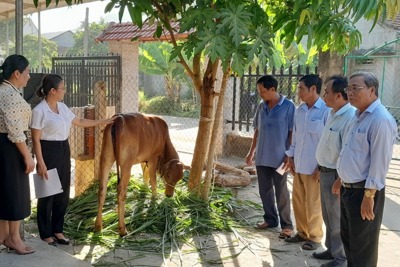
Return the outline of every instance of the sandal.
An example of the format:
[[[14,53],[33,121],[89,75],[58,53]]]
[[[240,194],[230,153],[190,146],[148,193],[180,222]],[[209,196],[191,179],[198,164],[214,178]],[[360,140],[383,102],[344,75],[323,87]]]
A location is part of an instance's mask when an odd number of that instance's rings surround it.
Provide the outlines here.
[[[279,238],[282,239],[286,239],[291,238],[292,233],[293,235],[293,230],[289,229],[282,229],[282,230],[279,235]]]
[[[295,236],[287,238],[287,239],[284,240],[287,242],[292,243],[296,243],[306,241],[306,239],[302,237],[298,234],[295,235]]]
[[[302,249],[307,250],[316,250],[319,246],[320,248],[320,244],[319,242],[315,242],[310,240],[308,240],[302,245]]]

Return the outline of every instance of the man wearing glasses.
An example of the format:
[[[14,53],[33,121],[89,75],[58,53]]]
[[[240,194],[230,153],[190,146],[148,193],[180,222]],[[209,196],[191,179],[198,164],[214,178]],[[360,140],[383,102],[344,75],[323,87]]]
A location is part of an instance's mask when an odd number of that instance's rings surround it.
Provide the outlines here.
[[[397,128],[395,120],[382,104],[378,97],[379,82],[373,73],[361,72],[350,75],[347,93],[350,103],[357,108],[356,115],[348,125],[345,132],[342,147],[337,164],[337,170],[343,184],[341,191],[341,236],[349,267],[370,267],[377,266],[379,235],[383,212],[385,196],[385,180],[392,154]]]

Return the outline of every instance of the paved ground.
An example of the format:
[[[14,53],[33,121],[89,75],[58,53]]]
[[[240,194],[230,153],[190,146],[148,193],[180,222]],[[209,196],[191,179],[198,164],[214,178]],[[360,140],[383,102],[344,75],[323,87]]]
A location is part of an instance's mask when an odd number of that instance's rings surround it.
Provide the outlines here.
[[[169,259],[163,259],[160,253],[146,253],[123,249],[107,251],[98,246],[60,246],[56,248],[46,245],[36,237],[34,231],[27,235],[27,243],[37,250],[33,255],[20,256],[13,253],[7,254],[4,249],[0,255],[0,266],[43,267],[55,266],[59,267],[98,266],[167,266],[171,267],[180,266],[199,266],[250,267],[287,266],[291,267],[298,266],[318,266],[323,262],[313,259],[310,252],[302,250],[298,244],[288,244],[278,238],[279,228],[265,231],[261,231],[250,227],[236,229],[235,233],[215,233],[210,236],[195,237],[184,244],[180,244],[179,251],[173,251]],[[400,206],[400,184],[398,180],[388,179],[387,196],[380,240],[379,267],[386,267],[399,266],[400,258],[400,226],[399,222]],[[251,200],[259,203],[257,183],[253,183],[245,188],[235,189],[238,198]],[[241,209],[240,214],[253,224],[261,218],[262,213]]]

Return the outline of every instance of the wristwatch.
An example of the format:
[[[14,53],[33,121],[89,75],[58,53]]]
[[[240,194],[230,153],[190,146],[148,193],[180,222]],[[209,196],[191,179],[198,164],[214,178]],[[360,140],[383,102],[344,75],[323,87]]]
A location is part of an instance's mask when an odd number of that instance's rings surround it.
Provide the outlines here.
[[[368,198],[374,198],[375,194],[374,192],[373,194],[373,192],[369,190],[365,190],[364,192],[364,196]]]

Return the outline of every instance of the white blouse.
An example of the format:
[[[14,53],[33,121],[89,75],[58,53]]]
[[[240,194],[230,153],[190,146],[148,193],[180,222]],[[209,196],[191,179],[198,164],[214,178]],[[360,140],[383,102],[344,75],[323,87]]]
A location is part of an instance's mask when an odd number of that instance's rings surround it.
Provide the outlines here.
[[[69,135],[71,126],[73,120],[76,116],[65,104],[61,102],[57,102],[57,108],[59,112],[58,114],[52,111],[45,100],[42,100],[32,111],[31,128],[41,130],[41,140],[54,141],[63,141],[67,139]]]

